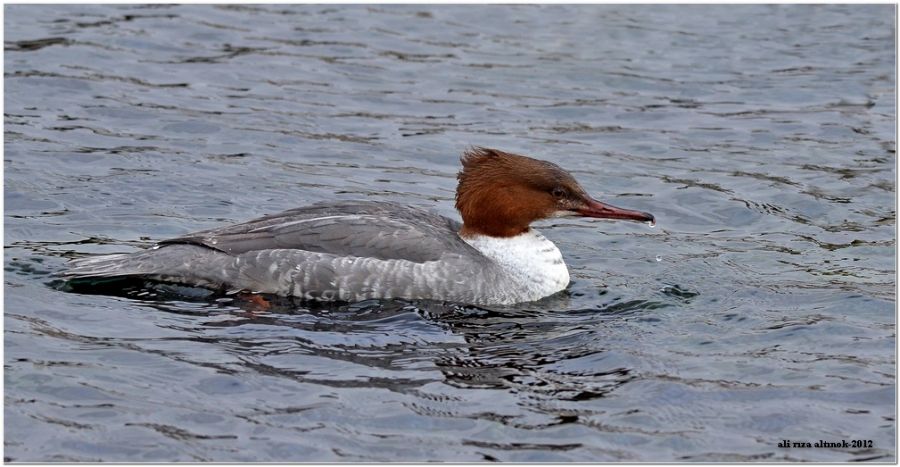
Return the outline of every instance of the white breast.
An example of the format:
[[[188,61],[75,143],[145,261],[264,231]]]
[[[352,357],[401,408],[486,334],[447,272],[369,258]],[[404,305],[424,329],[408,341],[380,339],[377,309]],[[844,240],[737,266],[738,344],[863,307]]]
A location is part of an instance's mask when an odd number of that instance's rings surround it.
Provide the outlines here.
[[[464,241],[498,264],[509,276],[504,278],[510,294],[514,295],[517,301],[532,301],[553,294],[566,288],[570,280],[569,274],[560,252],[555,245],[536,230],[530,229],[529,231],[514,237],[500,238],[481,235],[463,237]]]

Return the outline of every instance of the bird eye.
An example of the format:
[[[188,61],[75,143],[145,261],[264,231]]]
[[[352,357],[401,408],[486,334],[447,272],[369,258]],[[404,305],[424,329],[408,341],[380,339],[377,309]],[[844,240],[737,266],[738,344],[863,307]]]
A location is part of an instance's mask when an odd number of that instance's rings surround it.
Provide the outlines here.
[[[561,187],[557,187],[552,190],[552,194],[553,196],[558,198],[562,198],[566,196],[566,190]]]

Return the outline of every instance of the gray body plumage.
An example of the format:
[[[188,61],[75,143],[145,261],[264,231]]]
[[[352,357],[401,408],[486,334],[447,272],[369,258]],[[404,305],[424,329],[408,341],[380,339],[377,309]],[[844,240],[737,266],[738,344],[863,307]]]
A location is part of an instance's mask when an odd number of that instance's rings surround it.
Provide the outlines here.
[[[562,289],[568,282],[568,272],[563,285],[558,273],[551,285],[544,276],[526,277],[487,256],[458,235],[460,223],[439,215],[389,202],[345,201],[334,203],[320,203],[275,214],[237,225],[204,231],[161,242],[152,249],[130,254],[107,255],[74,260],[71,268],[63,274],[70,279],[136,277],[236,291],[240,290],[328,301],[356,301],[375,298],[435,299],[478,304],[504,304],[533,300]],[[545,260],[566,269],[554,245],[538,234],[535,238],[550,245],[557,255]],[[540,252],[548,251],[542,242]]]

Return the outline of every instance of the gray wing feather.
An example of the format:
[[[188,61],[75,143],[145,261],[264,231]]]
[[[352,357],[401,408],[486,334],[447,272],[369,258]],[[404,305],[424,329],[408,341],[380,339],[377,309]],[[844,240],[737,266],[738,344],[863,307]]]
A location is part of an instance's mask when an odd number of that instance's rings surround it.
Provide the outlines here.
[[[294,249],[343,256],[368,257],[382,259],[402,259],[418,262],[438,260],[445,251],[465,251],[470,247],[455,234],[461,226],[458,222],[433,213],[388,202],[351,201],[334,204],[318,204],[290,210],[237,225],[204,231],[165,241],[160,244],[184,243],[200,245],[235,255],[255,251],[278,249]]]

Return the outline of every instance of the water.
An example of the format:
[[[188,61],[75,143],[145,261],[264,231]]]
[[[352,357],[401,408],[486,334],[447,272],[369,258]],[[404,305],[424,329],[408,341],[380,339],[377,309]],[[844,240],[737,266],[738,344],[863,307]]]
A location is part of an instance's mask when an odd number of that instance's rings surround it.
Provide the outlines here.
[[[896,460],[895,177],[894,6],[874,6],[570,6],[10,5],[5,7],[5,458],[16,461],[784,461]],[[51,278],[74,255],[134,251],[162,239],[318,201],[365,198],[426,206],[450,216],[459,154],[468,145],[489,146],[551,160],[569,169],[600,201],[654,213],[659,226],[557,218],[538,227],[561,248],[574,280],[567,293],[518,307],[482,309],[451,304],[384,302],[322,306],[275,299],[268,309],[248,298],[210,296],[176,288],[134,287],[111,294],[75,294],[54,289]],[[871,448],[778,448],[783,441],[872,440]]]

